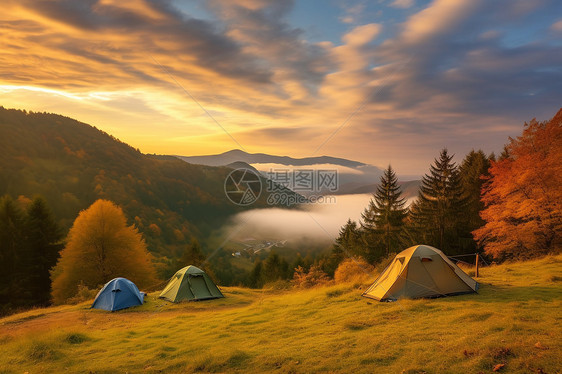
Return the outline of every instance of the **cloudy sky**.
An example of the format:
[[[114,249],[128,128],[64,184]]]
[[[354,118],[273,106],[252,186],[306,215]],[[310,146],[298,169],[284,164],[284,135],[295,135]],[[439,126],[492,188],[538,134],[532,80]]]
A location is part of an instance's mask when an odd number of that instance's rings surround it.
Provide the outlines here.
[[[0,18],[0,106],[58,113],[95,125],[146,153],[193,155],[219,153],[232,149],[302,157],[326,155],[348,158],[383,166],[391,162],[399,174],[423,174],[442,147],[447,147],[460,158],[472,148],[498,152],[509,136],[519,135],[525,120],[551,118],[562,105],[562,2],[558,0],[303,0],[291,1],[269,0],[176,0],[3,0]]]

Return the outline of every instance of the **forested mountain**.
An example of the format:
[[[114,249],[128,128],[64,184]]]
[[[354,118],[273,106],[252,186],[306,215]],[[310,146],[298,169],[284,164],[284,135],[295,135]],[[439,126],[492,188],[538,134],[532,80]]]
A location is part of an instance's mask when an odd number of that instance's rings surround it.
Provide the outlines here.
[[[0,108],[0,196],[8,194],[24,203],[37,194],[44,196],[66,233],[80,210],[87,208],[98,198],[111,200],[123,208],[130,222],[135,224],[144,235],[150,251],[158,258],[179,257],[192,236],[205,237],[227,220],[229,216],[244,209],[230,202],[224,194],[225,177],[233,170],[227,167],[213,167],[190,164],[170,156],[146,155],[93,126],[59,115]],[[265,206],[266,197],[263,193],[259,201],[251,205],[251,209]]]

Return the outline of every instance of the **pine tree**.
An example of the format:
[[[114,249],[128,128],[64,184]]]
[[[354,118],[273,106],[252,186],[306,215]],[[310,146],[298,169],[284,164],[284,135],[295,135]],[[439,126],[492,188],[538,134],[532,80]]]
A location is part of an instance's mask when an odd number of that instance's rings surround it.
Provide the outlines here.
[[[7,312],[10,308],[21,304],[20,295],[20,287],[18,287],[18,278],[16,272],[22,257],[22,242],[24,218],[22,212],[9,195],[0,198],[0,315]]]
[[[327,257],[325,264],[325,271],[329,276],[333,276],[335,271],[341,262],[347,257],[341,247],[335,244],[332,247],[331,251]],[[294,269],[300,266],[305,270],[309,270],[301,263],[296,263]]]
[[[509,158],[510,156],[510,154],[509,149],[507,145],[504,145],[504,146],[501,153],[500,154],[498,161],[501,161]]]
[[[358,224],[350,219],[349,218],[345,225],[340,230],[338,237],[336,238],[332,253],[335,258],[340,261],[347,257],[357,254],[363,253],[361,237],[361,229]]]
[[[466,200],[466,221],[467,225],[463,229],[461,235],[472,251],[477,249],[477,245],[472,236],[471,232],[484,225],[485,221],[480,217],[480,213],[484,208],[484,204],[481,200],[481,192],[485,178],[489,177],[490,159],[482,150],[477,151],[471,150],[464,159],[459,168],[459,171],[462,187],[464,191]]]
[[[44,199],[40,197],[36,197],[28,207],[25,221],[26,243],[28,257],[23,261],[23,269],[22,276],[26,275],[29,290],[31,291],[31,303],[34,305],[48,305],[50,300],[50,291],[51,287],[50,274],[50,269],[56,264],[59,253],[63,246],[61,242],[63,236],[60,228],[56,222]]]
[[[305,262],[300,253],[297,253],[297,255],[291,266],[291,270],[293,270],[300,266],[301,267],[306,270],[308,270],[305,266]]]
[[[377,207],[374,199],[371,198],[367,207],[361,215],[361,219],[360,224],[363,231],[370,233],[375,232],[377,227],[376,221],[377,221],[376,213]],[[378,191],[378,186],[377,189]]]
[[[442,149],[439,158],[434,160],[434,164],[430,166],[430,173],[425,175],[422,180],[417,201],[411,206],[412,220],[425,244],[433,245],[446,252],[458,250],[458,237],[459,231],[465,224],[465,211],[466,203],[457,166],[453,161],[453,155],[449,155],[447,149]]]
[[[382,241],[387,256],[390,252],[395,252],[400,248],[401,242],[401,234],[405,219],[407,215],[406,201],[401,196],[401,191],[395,173],[389,164],[382,177],[376,191],[368,206],[362,216],[363,221],[362,226],[367,236],[372,240]]]

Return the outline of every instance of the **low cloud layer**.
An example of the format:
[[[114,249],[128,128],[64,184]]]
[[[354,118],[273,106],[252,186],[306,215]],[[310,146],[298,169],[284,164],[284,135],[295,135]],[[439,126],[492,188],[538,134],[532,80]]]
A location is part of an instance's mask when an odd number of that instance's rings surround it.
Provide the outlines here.
[[[351,195],[325,196],[316,203],[303,206],[304,210],[291,210],[275,208],[250,210],[233,216],[232,222],[224,227],[225,235],[235,241],[242,241],[248,238],[279,241],[287,240],[297,242],[301,240],[315,241],[323,243],[332,243],[337,237],[342,226],[350,219],[359,224],[362,214],[372,198],[372,194],[357,194]],[[416,198],[409,198],[407,202],[408,206]]]
[[[296,240],[304,238],[313,240],[331,242],[336,238],[340,229],[349,218],[358,222],[372,195],[343,195],[339,196],[328,196],[320,203],[307,205],[305,210],[291,210],[275,208],[250,210],[239,214],[233,218],[233,224],[226,228],[227,235],[231,235],[235,238],[242,238],[251,237],[259,239]]]

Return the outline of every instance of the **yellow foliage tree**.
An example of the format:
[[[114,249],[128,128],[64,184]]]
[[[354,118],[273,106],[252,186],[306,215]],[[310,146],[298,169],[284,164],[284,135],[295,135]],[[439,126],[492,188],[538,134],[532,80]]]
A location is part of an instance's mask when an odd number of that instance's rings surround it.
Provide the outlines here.
[[[61,252],[60,258],[51,272],[53,301],[58,304],[63,303],[76,294],[80,283],[89,288],[95,288],[116,277],[125,277],[137,284],[140,288],[152,285],[156,282],[156,278],[150,255],[141,235],[134,226],[127,226],[127,222],[122,209],[110,201],[100,199],[79,214],[70,230],[66,247]]]

